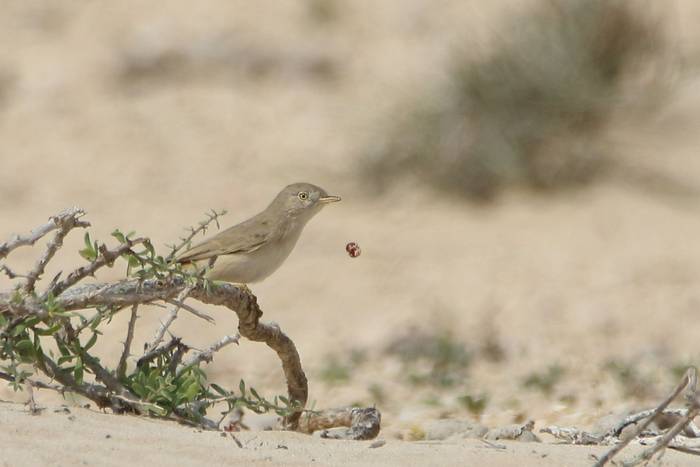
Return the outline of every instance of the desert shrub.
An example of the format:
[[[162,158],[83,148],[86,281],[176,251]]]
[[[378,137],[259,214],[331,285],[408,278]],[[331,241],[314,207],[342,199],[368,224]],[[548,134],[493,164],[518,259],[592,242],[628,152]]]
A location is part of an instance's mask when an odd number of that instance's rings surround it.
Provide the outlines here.
[[[385,349],[385,355],[397,357],[403,362],[403,372],[411,384],[441,387],[452,387],[465,381],[472,362],[472,355],[464,343],[447,330],[439,329],[428,332],[415,329],[408,329],[407,331],[399,335],[390,342]]]
[[[490,199],[506,186],[518,185],[539,189],[556,189],[587,183],[606,171],[610,155],[601,142],[613,116],[627,105],[658,94],[664,88],[653,72],[649,73],[664,55],[665,42],[660,20],[644,10],[644,3],[615,0],[553,0],[539,3],[508,19],[502,34],[487,51],[478,56],[471,51],[454,55],[445,82],[437,89],[429,89],[395,115],[383,141],[374,145],[363,169],[371,180],[383,188],[398,175],[411,174],[442,190],[479,199]]]
[[[4,380],[17,392],[25,387],[54,390],[61,394],[75,393],[117,413],[135,413],[171,419],[208,428],[218,428],[224,417],[216,421],[206,418],[207,410],[219,404],[227,405],[223,415],[245,408],[261,413],[272,410],[282,416],[289,417],[301,412],[302,402],[278,395],[272,401],[265,399],[241,380],[237,390],[228,390],[208,380],[202,364],[212,360],[214,353],[227,345],[238,341],[238,336],[225,336],[204,351],[196,351],[175,337],[163,342],[169,326],[181,309],[212,322],[212,319],[184,302],[192,294],[201,293],[200,302],[205,303],[217,290],[237,292],[226,284],[215,284],[204,277],[204,271],[187,271],[171,259],[199,233],[203,231],[222,214],[214,211],[165,256],[158,254],[149,239],[115,230],[112,234],[114,247],[92,239],[87,232],[84,237],[85,247],[78,252],[87,262],[65,275],[59,274],[41,291],[38,282],[48,264],[61,247],[64,239],[73,229],[90,227],[82,218],[85,213],[76,207],[52,217],[48,223],[35,229],[27,237],[15,236],[0,245],[0,272],[6,274],[13,283],[12,290],[0,293],[0,380]],[[158,302],[173,303],[170,314],[139,358],[132,353],[132,343],[138,307]],[[99,340],[114,334],[105,332],[115,314],[131,308],[131,315],[119,363],[113,366],[95,355],[93,348]],[[15,273],[5,262],[6,256],[19,246],[31,245],[53,230],[57,230],[32,270],[27,273]],[[117,264],[126,265],[127,278],[115,283],[79,283],[104,267],[113,267]]]

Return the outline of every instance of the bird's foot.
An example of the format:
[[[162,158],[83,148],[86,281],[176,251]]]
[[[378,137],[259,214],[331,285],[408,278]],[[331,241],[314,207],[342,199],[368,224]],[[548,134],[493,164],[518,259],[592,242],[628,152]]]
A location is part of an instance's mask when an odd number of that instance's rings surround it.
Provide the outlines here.
[[[243,292],[249,295],[251,295],[253,294],[251,289],[249,288],[247,284],[241,283],[232,283],[232,285],[233,285]]]

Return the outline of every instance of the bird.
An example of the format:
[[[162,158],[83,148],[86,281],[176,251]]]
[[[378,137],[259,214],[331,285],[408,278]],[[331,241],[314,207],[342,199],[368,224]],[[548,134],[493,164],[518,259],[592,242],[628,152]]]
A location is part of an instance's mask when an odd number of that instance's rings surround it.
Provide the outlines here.
[[[192,247],[175,258],[176,262],[186,266],[208,267],[205,277],[211,280],[245,285],[262,281],[276,271],[284,262],[293,250],[307,222],[317,214],[328,204],[341,201],[341,197],[329,195],[324,189],[310,183],[294,183],[283,188],[266,209],[249,219],[224,230],[216,235]]]

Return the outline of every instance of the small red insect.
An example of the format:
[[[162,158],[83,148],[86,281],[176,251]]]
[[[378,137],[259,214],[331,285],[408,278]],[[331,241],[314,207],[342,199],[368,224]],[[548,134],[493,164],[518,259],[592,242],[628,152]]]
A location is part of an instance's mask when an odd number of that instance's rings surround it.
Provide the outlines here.
[[[356,243],[355,242],[351,242],[346,245],[346,250],[348,253],[350,257],[354,258],[360,256],[361,252],[360,246]]]

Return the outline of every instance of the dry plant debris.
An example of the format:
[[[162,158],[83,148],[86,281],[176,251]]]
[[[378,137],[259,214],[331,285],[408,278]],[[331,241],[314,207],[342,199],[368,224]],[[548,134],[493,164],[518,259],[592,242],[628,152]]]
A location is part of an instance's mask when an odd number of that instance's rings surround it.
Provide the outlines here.
[[[591,445],[613,445],[613,447],[597,460],[593,467],[601,467],[609,462],[634,439],[641,444],[651,446],[635,457],[620,464],[626,466],[635,466],[650,461],[653,457],[667,448],[694,455],[700,455],[700,442],[693,443],[689,440],[700,437],[700,430],[694,425],[693,420],[700,412],[700,395],[697,389],[697,369],[689,368],[678,385],[670,395],[654,409],[642,411],[625,417],[602,434],[592,434],[576,428],[551,426],[542,429],[541,432],[548,433],[567,443]],[[649,426],[659,417],[667,414],[677,420],[664,434],[648,430]],[[668,407],[685,389],[686,409],[668,409]],[[626,432],[629,426],[635,427],[630,431]]]

